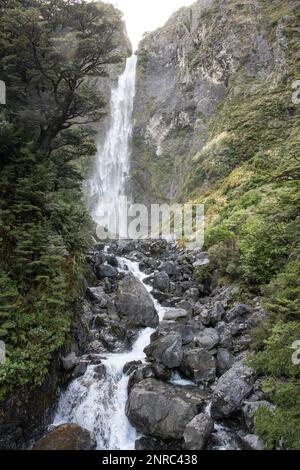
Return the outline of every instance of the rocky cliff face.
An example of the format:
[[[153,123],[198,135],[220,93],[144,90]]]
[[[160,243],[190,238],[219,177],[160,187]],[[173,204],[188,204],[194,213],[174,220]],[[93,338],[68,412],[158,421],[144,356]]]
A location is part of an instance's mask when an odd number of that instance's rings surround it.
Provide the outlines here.
[[[133,176],[136,198],[143,201],[172,200],[180,197],[186,179],[189,175],[193,158],[207,146],[216,145],[210,138],[212,121],[218,114],[221,104],[237,97],[242,100],[253,99],[258,89],[262,86],[274,87],[285,74],[285,55],[286,41],[282,31],[284,16],[273,28],[270,35],[271,15],[281,3],[289,4],[294,2],[272,2],[268,7],[264,1],[249,2],[233,0],[199,0],[190,7],[184,8],[173,15],[164,27],[152,33],[147,34],[140,45],[138,53],[138,76],[134,115],[135,119],[133,149]],[[225,145],[232,137],[224,133],[218,136]],[[205,176],[201,184],[209,184]]]

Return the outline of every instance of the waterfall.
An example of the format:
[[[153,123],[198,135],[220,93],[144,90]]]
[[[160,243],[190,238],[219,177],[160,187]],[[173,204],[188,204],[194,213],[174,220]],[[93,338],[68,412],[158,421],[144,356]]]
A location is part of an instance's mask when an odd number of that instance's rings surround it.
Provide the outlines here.
[[[128,191],[128,180],[130,165],[130,139],[132,132],[132,116],[135,86],[137,56],[134,55],[127,59],[125,71],[119,78],[117,87],[112,90],[110,105],[111,113],[110,124],[103,143],[99,143],[96,158],[95,168],[92,176],[87,185],[87,193],[92,217],[97,223],[113,233],[117,233],[122,237],[127,235],[127,222],[125,210],[119,210],[122,198],[129,196]],[[119,220],[115,220],[115,214],[118,214]]]

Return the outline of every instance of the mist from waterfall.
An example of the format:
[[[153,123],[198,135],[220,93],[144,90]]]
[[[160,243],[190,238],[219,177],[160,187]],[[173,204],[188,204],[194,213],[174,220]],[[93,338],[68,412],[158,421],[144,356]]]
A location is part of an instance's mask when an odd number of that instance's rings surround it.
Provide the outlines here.
[[[125,70],[119,78],[117,87],[112,90],[110,103],[111,115],[109,127],[105,137],[104,142],[99,143],[96,158],[95,167],[92,176],[87,185],[87,195],[91,213],[92,216],[99,226],[106,227],[107,230],[113,233],[118,233],[120,237],[127,235],[127,223],[126,210],[120,210],[120,205],[125,196],[130,197],[128,187],[130,164],[130,140],[132,133],[132,116],[135,91],[136,67],[137,59],[137,55],[133,55],[127,59]],[[115,220],[115,214],[118,214],[119,220]]]

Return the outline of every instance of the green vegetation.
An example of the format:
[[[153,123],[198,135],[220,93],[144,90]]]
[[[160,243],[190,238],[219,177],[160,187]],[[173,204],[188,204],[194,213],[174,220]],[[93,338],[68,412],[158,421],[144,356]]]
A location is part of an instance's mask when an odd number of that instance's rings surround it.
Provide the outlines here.
[[[207,219],[206,245],[212,261],[211,269],[217,270],[219,282],[237,282],[243,289],[260,296],[268,314],[267,319],[253,333],[253,348],[257,351],[251,361],[265,381],[265,391],[277,406],[275,413],[262,409],[256,415],[256,430],[264,439],[268,448],[276,448],[281,438],[287,447],[295,449],[300,447],[299,405],[300,401],[300,367],[292,364],[293,342],[300,339],[300,192],[299,188],[300,170],[300,106],[292,103],[292,82],[300,77],[299,51],[297,47],[300,12],[295,2],[260,2],[260,8],[271,42],[274,38],[275,29],[279,24],[285,41],[285,74],[278,74],[273,82],[241,76],[242,69],[230,77],[228,85],[228,94],[209,123],[210,134],[207,144],[192,160],[192,167],[185,181],[184,196],[196,202],[205,202]],[[209,26],[213,31],[215,15],[206,15],[205,20],[212,22]],[[235,14],[240,15],[247,14],[247,9],[241,9]]]
[[[42,384],[53,353],[63,345],[69,332],[74,308],[80,294],[83,256],[90,242],[92,224],[82,201],[82,176],[78,168],[87,166],[95,150],[92,123],[99,120],[105,109],[105,101],[93,85],[93,77],[105,75],[105,66],[122,60],[120,54],[115,52],[122,30],[121,14],[110,5],[60,0],[2,0],[0,4],[0,76],[7,86],[7,105],[0,108],[0,339],[6,342],[7,358],[5,364],[0,366],[0,399],[4,398],[7,393],[22,386],[32,387]]]

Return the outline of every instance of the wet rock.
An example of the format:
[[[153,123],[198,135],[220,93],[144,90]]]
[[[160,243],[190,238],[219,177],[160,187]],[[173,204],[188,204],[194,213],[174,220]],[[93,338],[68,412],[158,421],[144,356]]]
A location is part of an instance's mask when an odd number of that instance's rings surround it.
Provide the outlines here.
[[[96,354],[104,353],[108,350],[107,349],[103,344],[102,342],[97,339],[95,339],[89,343],[89,352]],[[92,335],[92,332],[91,333]]]
[[[259,438],[259,436],[251,434],[249,434],[245,436],[240,438],[241,439],[242,447],[244,450],[248,450],[263,451],[264,449],[264,444],[262,440],[262,439]]]
[[[212,419],[206,414],[202,413],[194,417],[192,421],[188,423],[185,429],[183,437],[184,441],[184,448],[188,450],[203,450],[206,446],[208,440],[214,428],[214,423]]]
[[[111,324],[105,327],[100,328],[98,335],[99,339],[108,351],[113,352],[120,352],[128,348],[130,343],[129,338],[130,330],[126,329],[122,325],[115,322],[111,322]]]
[[[186,425],[200,412],[204,405],[207,394],[193,387],[191,389],[178,387],[169,384],[165,384],[154,379],[147,379],[135,385],[130,392],[126,407],[126,414],[131,422],[140,432],[165,440],[177,440],[182,438]]]
[[[243,416],[247,427],[250,432],[254,432],[254,420],[255,414],[259,408],[266,408],[271,411],[275,411],[275,406],[269,402],[264,400],[260,401],[252,402],[246,402],[246,403],[243,408]]]
[[[154,298],[161,304],[165,304],[163,303],[168,302],[171,296],[169,293],[165,293],[158,290],[154,289],[151,293]]]
[[[152,370],[156,379],[164,382],[168,382],[171,379],[172,375],[172,371],[163,365],[159,363],[154,362],[152,365]]]
[[[175,309],[171,309],[166,312],[163,319],[165,320],[163,321],[175,321],[179,319],[183,319],[188,317],[188,313],[186,310],[177,308]]]
[[[219,350],[218,348],[217,359],[217,373],[219,376],[223,375],[226,371],[230,369],[233,363],[233,356],[227,349],[221,348]]]
[[[158,339],[152,342],[146,347],[144,351],[148,358],[161,363],[165,366],[170,369],[179,367],[183,357],[183,353],[181,336],[178,334],[173,334]]]
[[[97,444],[94,436],[90,432],[83,428],[75,424],[63,424],[48,433],[41,439],[36,443],[32,450],[92,450],[96,449]]]
[[[98,364],[94,369],[94,377],[100,380],[104,379],[106,376],[106,368],[104,364]]]
[[[154,276],[153,281],[153,285],[154,289],[155,289],[162,292],[168,292],[169,290],[170,284],[169,275],[164,271],[157,273]]]
[[[211,353],[204,349],[193,349],[185,351],[184,350],[183,359],[180,365],[180,369],[184,375],[192,379],[197,383],[209,383],[214,381],[216,376],[216,365],[215,360]]]
[[[218,332],[214,329],[211,328],[207,328],[202,331],[195,336],[194,341],[196,347],[204,348],[210,350],[214,348],[218,345],[219,341],[219,337]]]
[[[159,324],[159,319],[151,297],[150,296],[145,287],[135,276],[130,273],[125,276],[119,283],[117,293],[116,304],[118,312],[123,318],[124,316],[126,322],[132,326],[137,327],[150,327],[154,328]]]
[[[87,361],[80,361],[76,366],[72,374],[73,379],[78,378],[84,375],[86,371],[89,364],[89,362]]]
[[[254,370],[240,363],[237,363],[230,369],[219,379],[213,394],[212,400],[211,415],[214,419],[221,419],[226,418],[238,410],[240,410],[244,401],[250,394],[253,388],[255,377]]]
[[[61,358],[62,365],[63,367],[66,371],[70,371],[74,369],[77,365],[79,363],[79,359],[76,355],[75,352],[72,352],[66,356],[62,357]]]
[[[117,278],[118,274],[118,270],[115,268],[109,265],[96,265],[95,270],[97,278],[101,280],[102,279],[106,278],[113,279]]]
[[[140,365],[142,365],[142,361],[132,361],[124,365],[123,372],[124,374],[129,375],[137,370]]]
[[[140,367],[130,376],[128,384],[128,392],[130,392],[133,387],[140,382],[144,381],[145,379],[154,378],[155,378],[155,374],[151,365],[149,364],[145,364],[147,365],[143,365]]]

